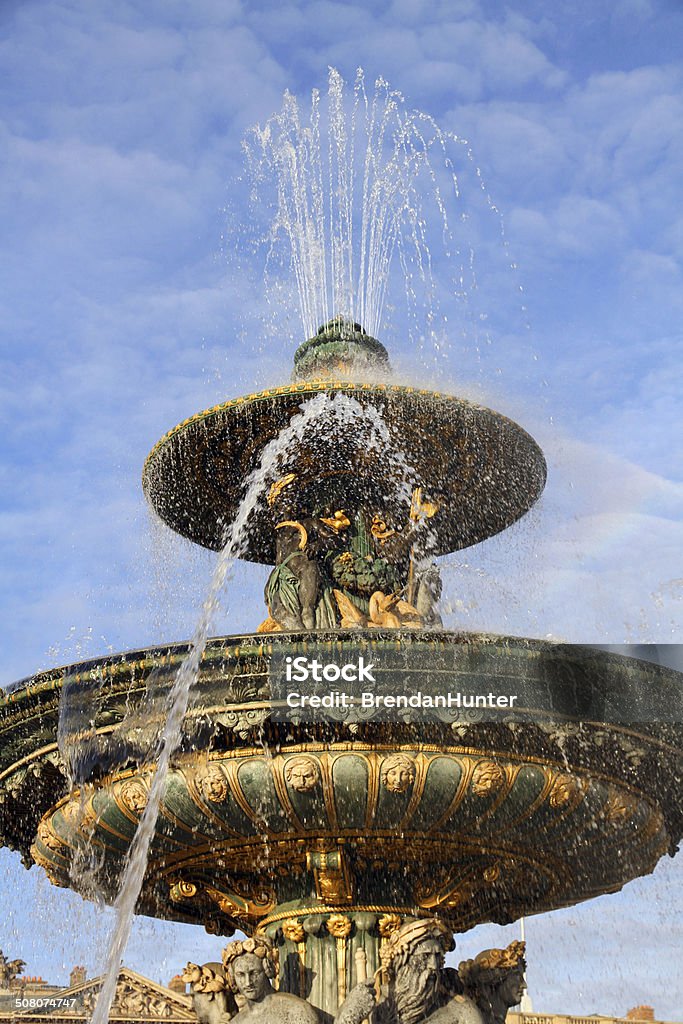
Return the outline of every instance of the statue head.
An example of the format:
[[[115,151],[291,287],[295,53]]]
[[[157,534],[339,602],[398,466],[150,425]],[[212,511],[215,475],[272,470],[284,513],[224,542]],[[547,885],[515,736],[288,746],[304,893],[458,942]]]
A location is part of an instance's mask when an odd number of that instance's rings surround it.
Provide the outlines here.
[[[228,784],[225,776],[219,765],[215,764],[209,764],[207,768],[198,777],[198,782],[201,793],[205,799],[214,803],[219,803],[225,800],[228,793]]]
[[[484,950],[474,958],[460,963],[458,972],[466,994],[475,1000],[491,1021],[503,1021],[509,1007],[517,1005],[521,1001],[525,988],[524,974],[526,969],[525,950],[525,942],[514,941],[504,949],[497,948]]]
[[[140,814],[144,812],[148,798],[148,793],[143,783],[139,780],[135,779],[131,779],[122,786],[120,792],[121,796],[121,800],[126,808],[134,814]]]
[[[316,762],[311,758],[304,755],[300,755],[290,758],[285,764],[285,780],[298,792],[307,793],[312,791],[317,784],[319,777],[319,771]]]
[[[244,997],[248,1003],[261,1002],[273,989],[271,981],[277,974],[277,951],[270,940],[264,935],[231,942],[223,952],[223,962],[230,988]]]
[[[415,764],[409,756],[401,753],[396,753],[386,758],[382,764],[380,774],[382,784],[391,792],[403,793],[411,786],[415,778]]]
[[[192,962],[188,962],[186,966],[183,970],[180,976],[184,984],[198,985],[201,981],[202,971],[200,966]]]
[[[393,932],[381,948],[380,957],[389,981],[390,996],[401,1024],[410,1024],[421,1019],[436,1002],[445,953],[454,946],[451,934],[437,919],[430,919],[409,921]]]

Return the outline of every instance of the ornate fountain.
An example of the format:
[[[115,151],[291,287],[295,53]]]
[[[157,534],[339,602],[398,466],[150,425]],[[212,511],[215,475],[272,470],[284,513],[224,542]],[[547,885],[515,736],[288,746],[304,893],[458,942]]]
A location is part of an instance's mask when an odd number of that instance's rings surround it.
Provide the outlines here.
[[[136,912],[201,925],[217,936],[243,931],[252,943],[228,954],[226,965],[247,953],[277,969],[280,990],[303,998],[330,1021],[358,982],[382,972],[391,980],[391,956],[409,955],[414,936],[446,945],[451,935],[486,921],[504,923],[618,890],[674,850],[683,830],[683,799],[680,783],[683,730],[665,710],[680,707],[681,679],[662,667],[589,649],[511,637],[445,631],[439,613],[438,556],[475,544],[508,527],[527,512],[543,490],[547,466],[536,443],[516,422],[464,400],[391,382],[387,351],[358,325],[337,317],[298,349],[291,383],[224,403],[185,420],[157,443],[145,463],[142,487],[159,516],[177,532],[208,548],[220,549],[263,452],[312,399],[327,396],[321,412],[285,451],[247,524],[241,557],[274,566],[267,583],[265,620],[251,635],[215,637],[207,644],[167,781]],[[0,703],[0,827],[4,843],[44,869],[52,882],[92,895],[93,873],[74,872],[74,864],[94,854],[96,889],[109,902],[115,898],[125,857],[148,799],[155,768],[152,752],[165,697],[188,648],[181,644],[119,654],[39,674],[15,687]],[[494,952],[442,982],[441,1006],[460,999],[460,1015],[433,1018],[466,1020],[466,978],[522,963],[519,949]],[[57,734],[60,700],[70,708],[70,788]],[[330,430],[328,414],[335,402],[353,413]]]

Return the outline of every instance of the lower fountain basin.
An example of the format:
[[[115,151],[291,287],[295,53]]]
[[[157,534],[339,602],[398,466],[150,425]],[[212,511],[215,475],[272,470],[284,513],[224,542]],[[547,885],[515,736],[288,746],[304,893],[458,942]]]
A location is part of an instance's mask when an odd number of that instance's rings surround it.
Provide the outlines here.
[[[674,721],[683,695],[683,677],[663,667],[598,651],[516,638],[440,632],[350,632],[329,634],[280,634],[217,638],[209,642],[167,783],[138,908],[140,913],[203,924],[216,934],[265,927],[292,914],[363,910],[440,917],[456,932],[484,921],[506,922],[617,890],[636,876],[648,873],[683,834],[683,726]],[[52,882],[114,900],[123,860],[144,809],[154,768],[149,760],[172,674],[188,647],[175,645],[101,659],[36,676],[11,692],[0,705],[0,819],[5,842],[45,868]],[[519,707],[370,710],[359,717],[342,711],[307,721],[277,698],[273,668],[284,658],[324,652],[337,661],[357,649],[398,672],[404,692],[518,693]],[[60,694],[66,705],[58,748],[57,728]],[[67,793],[65,756],[78,783]],[[75,875],[73,864],[90,868]]]

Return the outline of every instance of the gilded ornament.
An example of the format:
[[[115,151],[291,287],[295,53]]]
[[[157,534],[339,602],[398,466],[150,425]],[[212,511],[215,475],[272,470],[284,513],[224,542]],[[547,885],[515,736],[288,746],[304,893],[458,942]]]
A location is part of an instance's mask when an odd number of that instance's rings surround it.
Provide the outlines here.
[[[256,632],[264,634],[284,631],[282,625],[270,615],[262,622],[258,625]]]
[[[417,486],[413,491],[411,498],[410,519],[417,522],[423,519],[432,518],[437,512],[439,507],[437,503],[422,499],[422,487]]]
[[[473,772],[471,787],[473,794],[482,798],[500,790],[504,784],[505,780],[505,773],[502,767],[495,762],[488,760],[481,760],[476,765]]]
[[[195,897],[198,892],[198,888],[194,883],[184,880],[179,880],[170,884],[170,897],[173,902],[180,902]]]
[[[387,939],[390,935],[401,927],[402,919],[400,915],[393,913],[380,916],[378,923],[378,929],[381,937]]]
[[[43,845],[51,851],[61,853],[64,849],[64,845],[62,841],[54,832],[47,822],[41,821],[38,826],[37,835]]]
[[[353,898],[353,880],[344,849],[334,848],[326,849],[325,844],[321,844],[322,848],[306,851],[306,865],[308,870],[313,872],[317,898],[325,903],[334,904],[351,902]]]
[[[328,518],[320,517],[321,522],[331,528],[337,534],[344,530],[350,526],[350,520],[343,510],[338,510],[334,512],[333,516]]]
[[[637,800],[631,795],[612,788],[609,793],[607,800],[604,806],[604,812],[607,820],[615,824],[620,824],[632,816],[637,806]]]
[[[138,780],[134,779],[122,784],[120,791],[120,798],[125,808],[133,814],[138,815],[142,813],[147,805],[148,794],[144,784]]]
[[[344,914],[332,914],[327,920],[327,929],[330,935],[336,939],[337,979],[337,1002],[340,1007],[346,998],[346,977],[347,957],[346,940],[351,933],[352,923]]]
[[[388,594],[376,590],[370,597],[369,606],[369,626],[383,628],[420,628],[423,624],[422,618],[414,605],[402,599],[399,592]]]
[[[228,794],[228,785],[227,780],[220,766],[215,764],[211,764],[202,772],[197,774],[197,780],[198,786],[203,797],[207,800],[213,803],[220,803],[224,801]]]
[[[270,912],[276,904],[275,893],[271,890],[262,890],[256,893],[253,899],[246,895],[242,895],[234,891],[228,892],[219,889],[214,886],[205,884],[204,891],[209,898],[218,906],[221,911],[229,917],[250,918],[260,918]]]
[[[373,516],[370,529],[372,536],[382,544],[388,539],[396,535],[396,530],[389,527],[383,516],[378,513]]]
[[[388,791],[395,793],[405,793],[415,780],[415,763],[407,754],[397,753],[386,758],[382,763],[380,777],[382,783]]]
[[[550,806],[556,809],[564,806],[576,797],[580,790],[580,785],[578,781],[574,776],[566,774],[561,774],[556,776],[551,788],[549,799]]]
[[[298,921],[285,921],[282,926],[283,935],[287,940],[297,944],[305,941],[305,931],[302,924]]]
[[[361,628],[367,624],[367,618],[361,610],[340,590],[334,588],[333,592],[341,617],[341,627],[345,629],[350,628]]]
[[[466,886],[454,889],[444,897],[438,905],[448,907],[449,909],[453,909],[459,906],[471,896],[471,891]]]
[[[272,508],[283,490],[293,482],[296,478],[297,474],[291,471],[279,480],[272,484],[268,492],[267,501],[268,505]]]
[[[286,763],[285,770],[285,779],[295,791],[302,793],[311,792],[319,782],[320,774],[318,766],[313,759],[304,755],[291,757]]]
[[[332,914],[327,920],[327,929],[330,935],[338,939],[346,939],[351,932],[352,924],[349,918],[341,914]]]
[[[278,523],[275,527],[276,531],[285,527],[289,527],[299,530],[300,538],[297,549],[301,551],[305,549],[308,542],[308,531],[303,525],[303,524],[297,521],[288,520]]]

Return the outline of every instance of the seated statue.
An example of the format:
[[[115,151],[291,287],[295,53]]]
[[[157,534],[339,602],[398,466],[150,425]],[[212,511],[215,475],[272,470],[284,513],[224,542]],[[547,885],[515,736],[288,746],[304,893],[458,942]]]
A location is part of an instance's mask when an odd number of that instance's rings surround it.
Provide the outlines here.
[[[8,989],[20,974],[22,973],[25,966],[25,961],[18,959],[9,961],[0,948],[0,989]]]
[[[219,963],[209,963],[202,966],[188,962],[181,975],[182,982],[190,985],[194,1011],[200,1024],[221,1024],[237,1012],[237,1007],[232,993],[228,987],[223,968]]]
[[[525,953],[525,942],[513,941],[506,949],[487,949],[478,954],[475,958],[460,963],[458,971],[465,993],[476,1002],[482,1012],[485,1024],[504,1024],[508,1009],[520,1003],[526,986],[524,976],[526,968]]]
[[[450,933],[437,919],[407,921],[393,933],[379,952],[388,981],[375,1008],[376,1000],[372,982],[361,983],[350,992],[335,1018],[335,1024],[358,1024],[372,1012],[371,1021],[375,1024],[487,1024],[473,1000],[456,992],[452,977],[444,973],[444,953],[454,945]]]
[[[232,1020],[241,1024],[320,1024],[318,1013],[310,1004],[295,995],[276,991],[271,982],[277,972],[277,951],[266,936],[258,936],[230,943],[223,952],[223,961],[229,985],[243,1006]]]
[[[297,631],[331,627],[336,624],[336,611],[333,605],[324,567],[325,556],[340,546],[338,529],[328,525],[335,520],[324,520],[307,517],[300,520],[286,520],[276,524],[276,564],[268,579],[264,595],[270,615],[259,628],[258,632]]]

